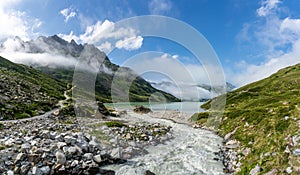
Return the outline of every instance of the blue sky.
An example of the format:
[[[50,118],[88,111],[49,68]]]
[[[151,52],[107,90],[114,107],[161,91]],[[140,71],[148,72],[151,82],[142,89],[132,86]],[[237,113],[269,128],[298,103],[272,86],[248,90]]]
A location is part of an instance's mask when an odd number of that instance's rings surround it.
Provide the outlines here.
[[[211,44],[218,56],[223,68],[227,81],[239,86],[258,80],[267,76],[281,68],[300,62],[300,28],[300,0],[294,0],[172,0],[94,0],[85,1],[75,0],[10,0],[0,0],[0,41],[4,42],[7,38],[18,35],[25,40],[33,39],[40,35],[52,35],[56,34],[68,40],[74,39],[78,42],[95,44],[104,51],[109,45],[95,40],[91,33],[87,34],[88,28],[96,32],[106,25],[112,25],[125,18],[143,15],[162,15],[178,19],[190,25],[200,32]],[[134,37],[134,45],[128,48],[123,47],[112,52],[109,56],[114,63],[123,64],[126,59],[139,53],[149,51],[156,51],[161,52],[163,57],[165,53],[171,58],[176,58],[188,66],[193,66],[195,59],[190,52],[176,43],[162,39],[145,37],[141,38],[137,35],[130,35],[126,37]]]

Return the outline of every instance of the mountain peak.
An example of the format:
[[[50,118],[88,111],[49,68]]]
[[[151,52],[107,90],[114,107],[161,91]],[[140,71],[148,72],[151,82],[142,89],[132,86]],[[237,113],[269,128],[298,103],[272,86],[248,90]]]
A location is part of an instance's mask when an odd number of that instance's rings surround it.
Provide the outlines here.
[[[70,43],[70,44],[74,45],[78,45],[73,38]]]
[[[57,35],[54,35],[47,38],[55,41],[63,45],[65,45],[70,44],[68,42],[61,38]]]

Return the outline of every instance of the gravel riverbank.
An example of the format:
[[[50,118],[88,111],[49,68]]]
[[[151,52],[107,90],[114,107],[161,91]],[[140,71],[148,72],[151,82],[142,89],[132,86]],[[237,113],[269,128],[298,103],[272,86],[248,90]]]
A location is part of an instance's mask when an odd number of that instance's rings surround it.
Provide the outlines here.
[[[37,175],[60,174],[114,174],[115,172],[111,170],[106,170],[102,168],[104,165],[125,163],[128,159],[138,155],[143,155],[148,152],[142,147],[149,144],[155,145],[161,143],[165,140],[170,139],[168,133],[170,128],[157,124],[153,125],[145,124],[135,124],[125,125],[121,127],[105,126],[111,121],[103,121],[102,119],[80,118],[75,118],[71,117],[65,118],[59,116],[49,115],[51,116],[30,120],[11,122],[1,124],[0,143],[0,174],[18,174],[25,175],[30,174]]]
[[[191,123],[188,121],[189,115],[177,111],[155,112],[144,114],[137,114],[131,111],[127,111],[128,113],[118,117],[108,117],[104,120],[95,118],[79,118],[50,115],[48,117],[38,118],[31,120],[19,121],[1,124],[0,143],[0,174],[36,174],[40,175],[57,174],[128,174],[132,175],[137,174],[142,175],[147,174],[174,174],[179,173],[192,174],[198,172],[201,174],[224,174],[224,172],[231,172],[223,168],[222,162],[228,162],[227,150],[221,149],[223,139],[209,131],[193,128]]]

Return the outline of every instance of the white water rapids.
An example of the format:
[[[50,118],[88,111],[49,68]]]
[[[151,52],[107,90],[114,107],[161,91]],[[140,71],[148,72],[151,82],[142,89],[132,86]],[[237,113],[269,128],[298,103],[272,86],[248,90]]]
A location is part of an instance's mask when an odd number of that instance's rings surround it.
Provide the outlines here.
[[[129,111],[128,115],[123,119],[138,122],[158,123],[172,127],[171,131],[174,137],[174,138],[168,141],[164,144],[160,144],[156,146],[147,145],[146,149],[149,153],[145,155],[130,159],[127,164],[108,166],[105,168],[115,170],[117,175],[144,175],[145,170],[149,170],[158,175],[218,175],[223,174],[223,166],[221,161],[212,160],[217,156],[213,153],[219,151],[219,146],[222,145],[222,138],[209,131],[199,129],[195,129],[188,125],[175,123],[169,120],[150,117],[149,115],[139,115]]]

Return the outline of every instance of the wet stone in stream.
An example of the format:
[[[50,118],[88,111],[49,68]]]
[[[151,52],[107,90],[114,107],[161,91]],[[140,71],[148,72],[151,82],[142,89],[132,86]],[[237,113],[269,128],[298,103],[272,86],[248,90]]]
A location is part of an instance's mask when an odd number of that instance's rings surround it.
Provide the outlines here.
[[[115,127],[108,127],[103,124],[97,125],[91,125],[92,127],[87,127],[88,131],[86,132],[92,132],[96,136],[98,136],[101,143],[108,151],[107,153],[111,154],[113,157],[125,159],[130,159],[137,156],[141,156],[147,154],[145,146],[150,145],[154,146],[158,144],[163,143],[173,138],[171,131],[171,127],[162,125],[158,123],[151,124],[147,123],[132,123],[127,125]]]

